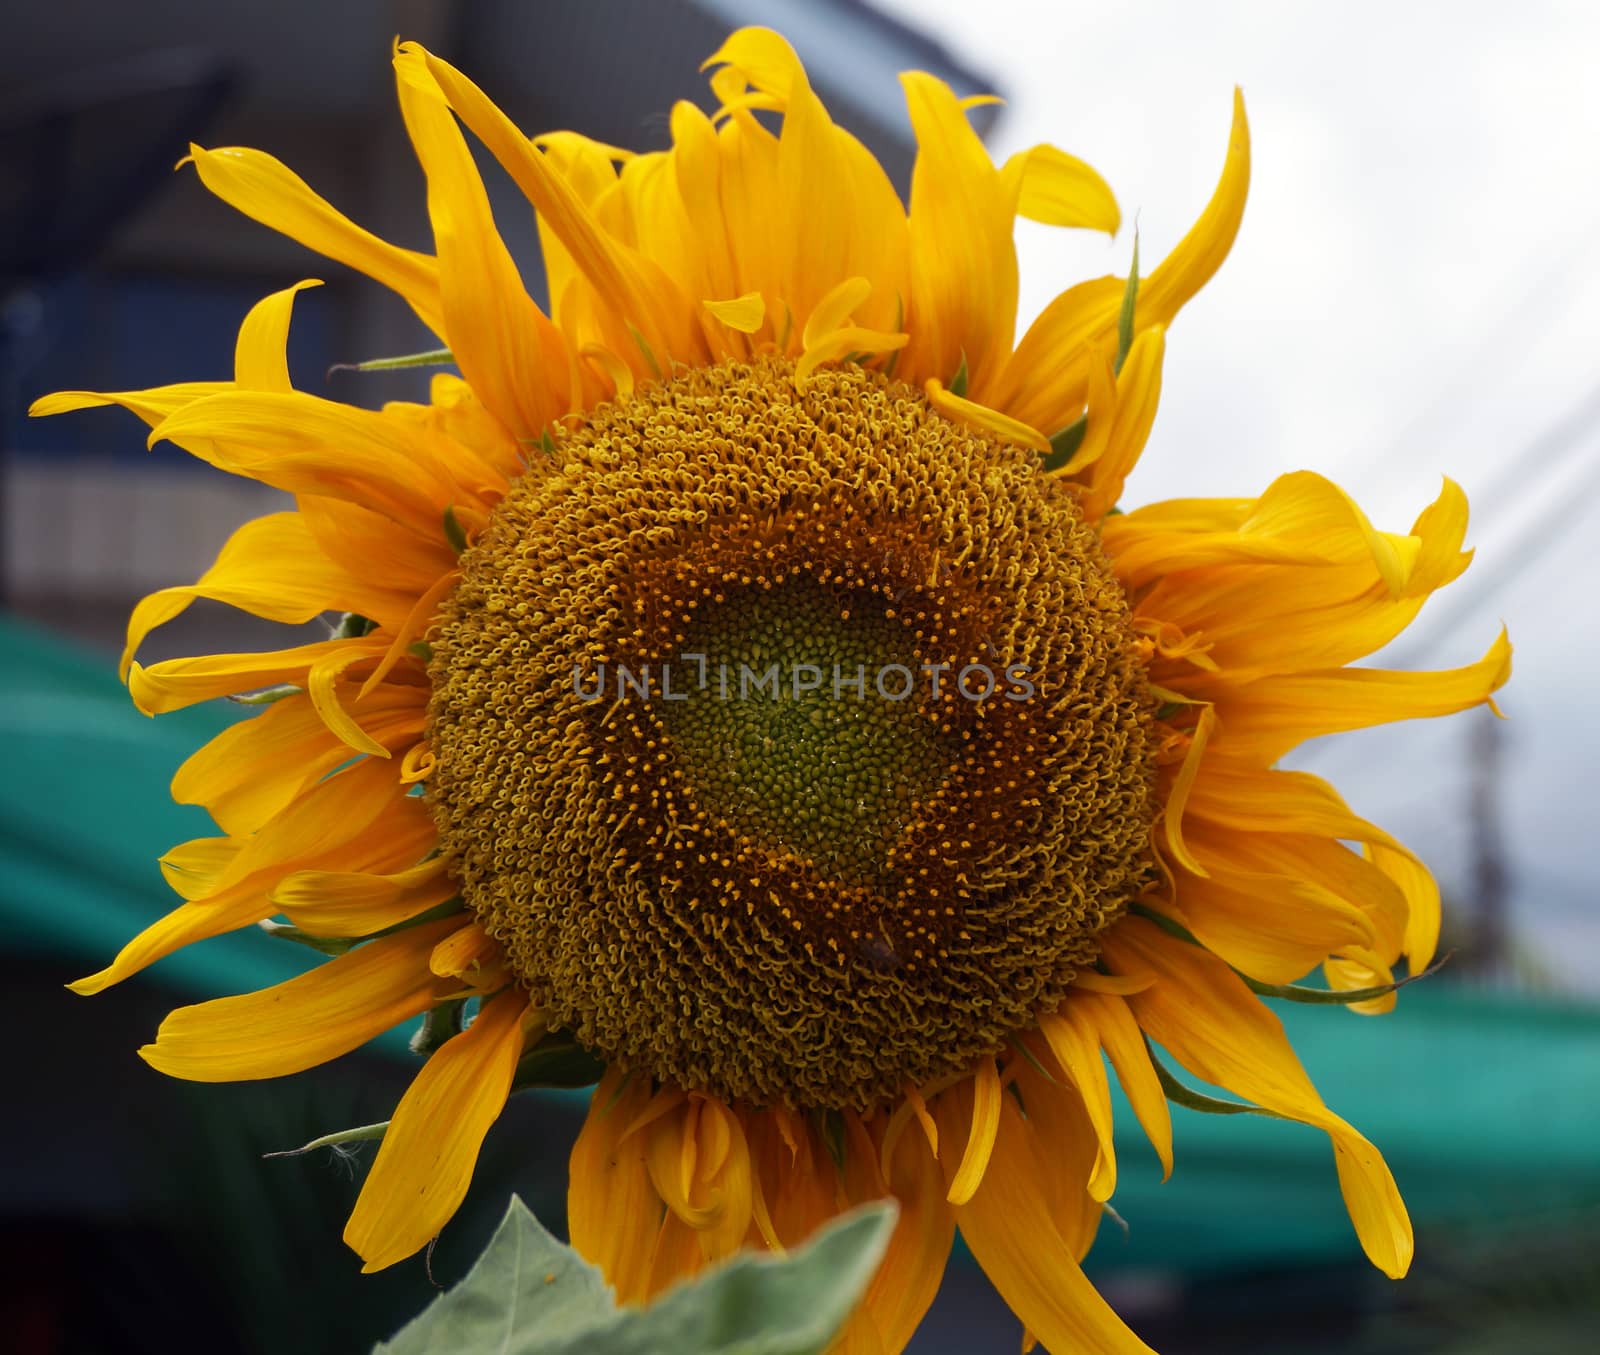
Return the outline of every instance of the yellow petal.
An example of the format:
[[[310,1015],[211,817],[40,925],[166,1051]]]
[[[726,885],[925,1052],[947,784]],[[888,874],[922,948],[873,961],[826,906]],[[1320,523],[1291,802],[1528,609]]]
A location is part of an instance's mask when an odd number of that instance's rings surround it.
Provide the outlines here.
[[[569,1233],[573,1247],[599,1268],[624,1305],[641,1302],[646,1292],[651,1248],[663,1207],[650,1181],[643,1136],[624,1134],[652,1096],[649,1078],[631,1077],[614,1067],[608,1069],[592,1095],[586,1119],[571,1152],[567,1209]]]
[[[1195,726],[1189,736],[1189,744],[1177,774],[1173,779],[1160,813],[1163,839],[1173,862],[1203,878],[1208,873],[1187,845],[1184,833],[1184,817],[1196,785],[1200,783],[1205,751],[1216,726],[1215,712],[1209,706],[1200,710]]]
[[[742,1244],[753,1220],[753,1193],[748,1146],[738,1117],[719,1101],[695,1094],[653,1119],[644,1131],[646,1161],[655,1191],[681,1223],[698,1234],[702,1258],[709,1262],[729,1255]]]
[[[447,343],[459,369],[490,410],[518,438],[536,440],[549,424],[573,407],[575,393],[567,389],[565,344],[555,327],[528,295],[519,273],[494,224],[487,193],[459,128],[419,49],[403,44],[394,61],[403,117],[428,181],[428,208],[439,256],[440,295]]]
[[[171,848],[160,858],[159,865],[164,878],[173,890],[186,900],[202,898],[215,890],[217,881],[228,869],[246,844],[243,840],[233,837],[194,839]]]
[[[1144,448],[1159,404],[1164,353],[1164,330],[1157,326],[1142,331],[1134,342],[1116,382],[1116,410],[1103,450],[1086,473],[1087,493],[1082,497],[1081,508],[1087,520],[1096,521],[1114,507],[1121,495],[1127,475],[1132,472]]]
[[[1407,719],[1446,716],[1487,702],[1511,676],[1511,648],[1504,629],[1482,659],[1470,665],[1438,672],[1406,672],[1350,668],[1296,673],[1264,678],[1236,689],[1218,701],[1217,710],[1226,732],[1227,754],[1269,765],[1308,739]]]
[[[1077,285],[1053,300],[1030,326],[985,397],[1018,420],[1052,432],[1065,428],[1082,412],[1089,370],[1084,354],[1091,347],[1114,353],[1125,280],[1103,277]],[[1242,219],[1250,172],[1250,139],[1242,97],[1236,90],[1229,146],[1221,177],[1207,208],[1171,254],[1140,285],[1136,313],[1136,329],[1169,325],[1183,305],[1211,278],[1230,250]]]
[[[472,921],[447,937],[434,948],[429,960],[429,967],[439,976],[462,978],[470,983],[475,983],[479,972],[498,960],[500,953],[499,943],[487,934],[478,922]]]
[[[1230,252],[1241,222],[1249,186],[1251,163],[1250,137],[1242,91],[1235,89],[1229,145],[1220,180],[1204,212],[1176,247],[1139,287],[1138,323],[1169,325],[1180,309],[1210,280]]]
[[[706,65],[725,64],[738,81],[750,83],[784,114],[772,163],[724,162],[724,200],[739,200],[729,219],[729,236],[739,250],[742,285],[782,299],[796,316],[807,316],[828,291],[851,275],[872,278],[875,296],[859,318],[864,329],[888,330],[906,288],[906,220],[893,186],[875,158],[854,138],[834,125],[788,41],[766,28],[744,28],[733,33]],[[751,207],[769,217],[756,245],[747,251],[740,235]],[[758,160],[766,142],[753,134],[754,121],[745,115],[738,146]],[[803,230],[774,231],[773,222],[804,222]],[[750,183],[731,182],[746,166],[756,171]]]
[[[350,641],[332,639],[284,650],[249,654],[207,656],[163,661],[146,669],[136,662],[132,663],[127,681],[136,706],[147,715],[161,714],[213,698],[247,692],[282,683],[303,686],[312,664],[330,654],[342,653]]]
[[[276,910],[267,897],[269,889],[285,875],[302,868],[395,868],[416,863],[432,835],[430,814],[420,799],[404,796],[391,766],[378,759],[365,759],[319,782],[225,858],[217,852],[215,873],[182,892],[195,897],[139,933],[123,947],[110,966],[69,986],[78,994],[91,994],[113,985],[187,944],[256,923]],[[398,862],[388,853],[401,852]]]
[[[1048,1076],[1040,1070],[1054,1061],[1035,1035],[1025,1037],[1023,1042],[1032,1045],[1037,1065],[1025,1058],[1017,1060],[1008,1071],[1022,1103],[1040,1175],[1036,1184],[1058,1234],[1075,1259],[1082,1260],[1090,1251],[1105,1210],[1086,1187],[1102,1155],[1098,1139],[1078,1090],[1065,1080]]]
[[[390,245],[348,220],[277,159],[256,150],[234,147],[207,150],[191,144],[189,158],[207,189],[242,213],[332,259],[352,267],[399,293],[433,332],[443,338],[445,332],[439,299],[437,265],[432,257]]]
[[[28,407],[30,417],[42,417],[89,408],[117,405],[133,413],[153,428],[190,403],[232,389],[231,382],[206,381],[181,383],[138,391],[116,392],[62,391],[40,396]]]
[[[1393,984],[1393,971],[1372,952],[1352,949],[1352,953],[1327,959],[1322,966],[1329,988],[1337,991],[1350,991]],[[1346,1010],[1365,1015],[1382,1015],[1392,1011],[1397,1005],[1398,993],[1390,991],[1378,997],[1358,1002],[1346,1002]]]
[[[672,280],[606,235],[572,187],[546,164],[543,156],[475,84],[453,67],[414,44],[402,44],[396,66],[408,80],[426,75],[428,80],[509,173],[552,232],[565,244],[582,278],[624,327],[631,326],[640,333],[659,363],[702,361],[706,353],[689,305]],[[620,335],[613,333],[611,347],[621,350]]]
[[[852,354],[882,353],[904,349],[910,337],[903,333],[892,333],[855,327],[846,327],[833,331],[802,354],[795,367],[795,381],[802,384],[819,365],[844,359]]]
[[[946,389],[936,377],[929,377],[925,383],[925,393],[931,405],[950,420],[985,430],[1003,441],[1030,447],[1044,454],[1050,451],[1050,443],[1039,431],[986,406],[959,396]]]
[[[241,326],[235,346],[235,381],[242,389],[287,392],[293,389],[287,364],[286,347],[294,300],[297,293],[307,288],[322,285],[320,280],[307,280],[269,295],[251,309]]]
[[[178,803],[204,806],[221,828],[231,834],[250,834],[285,807],[302,789],[315,784],[349,759],[348,747],[334,738],[303,692],[275,702],[255,716],[233,724],[189,757],[174,776],[171,795]],[[427,688],[389,684],[380,688],[362,704],[363,728],[391,752],[419,737],[426,719]],[[341,694],[341,704],[355,701],[353,687]]]
[[[1373,864],[1402,889],[1407,907],[1407,919],[1404,930],[1403,953],[1408,956],[1413,973],[1425,969],[1432,963],[1438,940],[1441,920],[1441,905],[1439,889],[1430,872],[1410,854],[1376,843],[1367,843],[1364,849]]]
[[[812,309],[802,334],[802,346],[809,350],[831,333],[849,324],[852,313],[872,294],[872,282],[864,277],[857,276],[845,279],[825,294]]]
[[[1176,919],[1191,930],[1206,947],[1248,976],[1269,983],[1294,982],[1331,953],[1346,947],[1376,944],[1377,934],[1371,919],[1358,907],[1294,876],[1260,875],[1227,871],[1222,863],[1207,856],[1208,877],[1201,878],[1182,871],[1176,877]]]
[[[1159,981],[1149,989],[1126,999],[1143,1029],[1191,1072],[1262,1107],[1324,1130],[1333,1142],[1342,1193],[1362,1246],[1373,1263],[1394,1279],[1406,1273],[1414,1248],[1410,1221],[1388,1169],[1372,1144],[1324,1106],[1290,1047],[1278,1020],[1224,963],[1199,947],[1174,939],[1140,918],[1124,918],[1102,937],[1107,958],[1114,965],[1124,962],[1154,970]]]
[[[307,695],[328,729],[352,750],[380,758],[392,756],[384,745],[365,731],[340,700],[340,677],[355,664],[380,661],[386,651],[386,641],[375,633],[353,639],[344,648],[318,657],[308,668],[305,685]],[[358,703],[366,690],[364,685],[356,694]]]
[[[1145,506],[1106,525],[1107,548],[1117,561],[1119,575],[1134,589],[1176,570],[1243,564],[1340,564],[1364,566],[1375,581],[1380,578],[1394,597],[1404,595],[1421,554],[1419,538],[1376,531],[1360,508],[1338,485],[1313,472],[1283,474],[1257,500],[1173,501]]]
[[[434,1237],[455,1213],[466,1193],[484,1138],[505,1104],[524,1043],[525,996],[514,989],[486,1001],[473,1024],[441,1046],[422,1067],[397,1106],[343,1235],[346,1243],[363,1258],[363,1273],[375,1272],[408,1257]]]
[[[994,1164],[969,1202],[956,1208],[956,1222],[975,1257],[1010,1308],[1051,1352],[1094,1352],[1098,1355],[1154,1355],[1125,1325],[1083,1275],[1072,1249],[1062,1236],[1036,1183],[1044,1177],[1040,1153],[1016,1105],[1007,1097],[1001,1098]],[[968,1129],[960,1097],[939,1102],[940,1135],[962,1146]],[[970,1107],[970,1093],[964,1094],[966,1107]]]
[[[228,391],[187,405],[167,418],[151,433],[151,443],[168,438],[195,456],[223,469],[287,491],[343,499],[377,511],[429,538],[442,538],[440,521],[443,505],[475,502],[474,488],[460,482],[437,448],[404,421],[300,393]]]
[[[125,680],[135,652],[150,631],[180,615],[196,598],[208,598],[283,624],[302,624],[329,610],[351,611],[380,599],[376,589],[366,580],[353,579],[321,553],[299,513],[276,513],[244,524],[231,535],[212,567],[192,586],[167,588],[144,598],[135,608],[129,620],[126,643],[119,666]],[[383,598],[383,614],[361,613],[375,620],[395,618],[394,607],[406,605],[402,597]]]
[[[1117,1179],[1110,1092],[1095,1027],[1079,1013],[1075,1004],[1067,1001],[1056,1013],[1040,1015],[1039,1030],[1056,1062],[1072,1083],[1083,1103],[1096,1138],[1098,1149],[1088,1184],[1089,1193],[1096,1201],[1105,1202],[1114,1194]]]
[[[1049,144],[1041,144],[1010,156],[1001,173],[1016,182],[1016,214],[1049,225],[1086,228],[1115,234],[1121,223],[1120,211],[1111,190],[1099,173],[1085,162]]]
[[[920,71],[901,75],[918,148],[912,176],[909,219],[910,265],[909,325],[914,337],[906,362],[912,374],[949,380],[965,360],[973,394],[981,397],[1010,348],[1017,302],[1018,276],[1013,240],[1015,195],[1002,180],[948,85]]]
[[[765,319],[765,301],[759,292],[748,292],[736,298],[720,301],[708,300],[701,303],[706,311],[722,323],[742,333],[753,334],[760,329]]]
[[[297,497],[297,508],[322,553],[340,565],[349,577],[375,577],[384,592],[396,592],[414,599],[459,562],[442,529],[442,503],[470,504],[471,500],[446,499],[440,502],[437,516],[425,535],[357,504],[302,491]],[[375,615],[364,608],[355,609],[362,616]],[[510,435],[496,423],[502,438]]]
[[[956,1229],[953,1213],[947,1202],[944,1178],[924,1139],[913,1135],[902,1139],[890,1166],[888,1186],[901,1212],[886,1252],[854,1315],[837,1341],[840,1354],[854,1350],[893,1352],[903,1350],[937,1295]]]
[[[1153,1066],[1139,1027],[1122,995],[1104,995],[1085,991],[1079,982],[1067,999],[1078,1016],[1092,1023],[1101,1046],[1109,1058],[1127,1098],[1163,1166],[1163,1181],[1171,1176],[1173,1162],[1172,1130],[1168,1101]],[[1146,976],[1131,993],[1150,987],[1151,976]]]
[[[999,1110],[1003,1095],[998,1073],[993,1058],[984,1058],[979,1061],[972,1084],[972,1114],[968,1133],[964,1136],[965,1148],[958,1167],[951,1178],[947,1198],[951,1204],[960,1205],[970,1200],[984,1178],[994,1146],[999,1120]]]
[[[426,966],[429,951],[458,920],[446,919],[368,942],[301,975],[261,991],[176,1009],[161,1023],[155,1043],[140,1048],[139,1055],[160,1072],[187,1080],[213,1082],[270,1078],[298,1072],[336,1058],[433,1005],[438,981]]]
[[[437,857],[394,873],[378,874],[365,872],[304,870],[289,874],[270,890],[269,897],[291,922],[316,936],[359,937],[399,924],[454,897],[458,889],[446,872],[443,859]]]
[[[1405,850],[1389,834],[1351,812],[1337,792],[1326,781],[1307,773],[1261,768],[1215,756],[1207,759],[1189,797],[1188,814],[1213,825],[1256,833],[1291,833],[1382,845],[1398,851]]]

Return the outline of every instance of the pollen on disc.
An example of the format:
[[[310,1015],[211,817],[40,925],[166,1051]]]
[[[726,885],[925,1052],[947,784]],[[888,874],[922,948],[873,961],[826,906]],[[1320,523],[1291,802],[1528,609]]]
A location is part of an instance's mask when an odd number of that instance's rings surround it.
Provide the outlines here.
[[[1124,597],[1068,490],[1039,473],[1036,454],[946,420],[915,391],[848,363],[796,384],[792,363],[772,359],[695,370],[599,409],[513,487],[470,552],[434,643],[430,794],[444,852],[472,907],[536,1002],[609,1062],[679,1085],[757,1104],[870,1108],[992,1052],[1054,1005],[1098,954],[1097,935],[1149,881],[1153,792],[1152,703]]]

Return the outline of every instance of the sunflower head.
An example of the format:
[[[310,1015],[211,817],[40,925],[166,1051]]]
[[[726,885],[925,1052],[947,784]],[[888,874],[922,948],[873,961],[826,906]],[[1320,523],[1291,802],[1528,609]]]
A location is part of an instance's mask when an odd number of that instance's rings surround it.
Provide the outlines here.
[[[956,1227],[1028,1329],[1050,1350],[1144,1351],[1078,1269],[1118,1180],[1108,1065],[1166,1169],[1173,1163],[1167,1096],[1202,1105],[1154,1051],[1251,1107],[1325,1131],[1362,1247],[1391,1276],[1410,1264],[1411,1224],[1375,1148],[1323,1103],[1259,995],[1387,1010],[1398,966],[1427,967],[1438,933],[1439,895],[1422,863],[1319,779],[1276,764],[1307,738],[1485,703],[1510,672],[1504,636],[1474,665],[1430,675],[1357,668],[1467,566],[1465,497],[1449,482],[1406,532],[1381,531],[1329,480],[1298,471],[1253,497],[1195,498],[1116,509],[1156,417],[1168,327],[1228,254],[1241,220],[1250,159],[1241,99],[1215,196],[1159,267],[1069,288],[1017,336],[1016,218],[1115,232],[1117,205],[1093,169],[1048,145],[993,163],[952,90],[920,72],[902,78],[918,152],[907,204],[860,143],[832,122],[789,45],[768,30],[741,29],[709,61],[715,113],[677,105],[668,150],[640,156],[565,132],[528,139],[462,73],[411,43],[396,50],[400,108],[427,177],[434,252],[402,250],[363,231],[269,155],[194,147],[194,169],[227,202],[398,291],[451,355],[427,402],[358,409],[293,389],[283,354],[298,285],[268,296],[244,319],[232,381],[45,397],[35,413],[119,403],[202,460],[294,494],[295,508],[242,526],[201,581],[147,597],[131,618],[124,670],[144,712],[266,688],[261,709],[188,759],[172,790],[211,811],[220,833],[175,847],[161,863],[182,902],[75,989],[94,993],[188,943],[261,922],[334,957],[276,988],[174,1011],[142,1055],[159,1070],[200,1081],[279,1076],[337,1057],[401,1021],[424,1015],[426,1060],[395,1111],[345,1235],[371,1270],[411,1256],[450,1220],[504,1099],[578,1050],[606,1066],[571,1162],[570,1236],[628,1303],[736,1250],[790,1248],[849,1203],[894,1194],[903,1206],[893,1244],[840,1349],[901,1350],[931,1301]],[[198,596],[295,623],[332,611],[360,618],[323,641],[272,653],[133,663],[140,640]],[[549,305],[534,302],[496,229],[463,124],[509,172],[537,215]]]
[[[445,855],[469,903],[537,1004],[620,1067],[752,1103],[868,1109],[999,1049],[1095,962],[1097,934],[1151,878],[1152,706],[1126,601],[1067,487],[1039,474],[1037,454],[940,417],[915,390],[851,364],[796,380],[792,362],[768,358],[694,370],[601,408],[501,500],[463,568],[433,642],[430,789]]]

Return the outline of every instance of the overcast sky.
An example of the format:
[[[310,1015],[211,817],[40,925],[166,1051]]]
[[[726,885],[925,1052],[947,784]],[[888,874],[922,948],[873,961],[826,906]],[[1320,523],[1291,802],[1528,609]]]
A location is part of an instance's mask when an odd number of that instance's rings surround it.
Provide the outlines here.
[[[1183,494],[1255,494],[1282,471],[1310,467],[1338,478],[1384,528],[1404,530],[1447,473],[1469,491],[1477,557],[1468,575],[1425,608],[1415,640],[1396,647],[1395,661],[1426,668],[1476,659],[1506,620],[1516,647],[1516,674],[1505,694],[1507,766],[1502,802],[1521,936],[1556,977],[1594,987],[1589,962],[1600,953],[1600,875],[1589,854],[1600,798],[1590,787],[1600,754],[1593,676],[1600,665],[1600,323],[1600,6],[1585,3],[1453,4],[1149,3],[1094,6],[1030,0],[877,0],[991,75],[1009,103],[991,144],[998,157],[1043,140],[1085,157],[1109,179],[1149,266],[1174,245],[1210,195],[1226,146],[1232,86],[1243,87],[1253,131],[1254,175],[1243,231],[1220,275],[1177,320],[1169,342],[1161,413],[1127,505]],[[1410,838],[1449,887],[1467,887],[1466,718],[1362,736],[1311,750],[1304,764],[1336,781],[1358,808]],[[1022,224],[1023,322],[1073,279],[1127,267],[1129,227],[1116,241]]]

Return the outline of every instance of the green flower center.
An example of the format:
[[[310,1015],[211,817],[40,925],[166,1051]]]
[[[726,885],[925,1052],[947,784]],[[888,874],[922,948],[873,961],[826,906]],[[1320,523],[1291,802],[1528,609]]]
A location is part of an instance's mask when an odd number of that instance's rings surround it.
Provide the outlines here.
[[[918,668],[912,637],[873,596],[837,595],[800,576],[768,590],[749,588],[712,605],[686,628],[698,660],[673,666],[672,675],[689,684],[683,700],[662,700],[657,712],[700,806],[759,847],[796,856],[841,882],[866,883],[885,877],[892,846],[918,805],[941,786],[958,752],[959,741],[939,728],[938,708],[923,698],[930,681]]]

